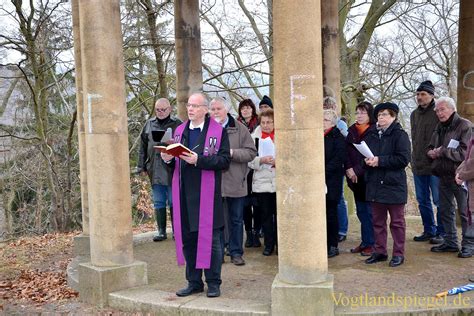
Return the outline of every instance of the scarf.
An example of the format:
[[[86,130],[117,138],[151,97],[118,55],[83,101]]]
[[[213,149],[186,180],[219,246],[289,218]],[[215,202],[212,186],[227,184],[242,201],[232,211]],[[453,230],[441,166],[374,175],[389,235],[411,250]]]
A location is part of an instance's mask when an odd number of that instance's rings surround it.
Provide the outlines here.
[[[243,117],[239,116],[237,120],[243,124],[247,127],[250,133],[252,133],[258,125],[258,116],[256,116],[252,117],[248,123],[247,123]]]
[[[262,130],[262,137],[260,138],[264,139],[268,137],[270,137],[273,142],[274,140],[274,129],[271,133],[267,133]]]
[[[334,126],[324,132],[324,136],[328,135],[335,127]]]
[[[363,124],[359,124],[357,123],[354,125],[358,133],[359,137],[361,137],[370,126],[370,124],[369,123]]]

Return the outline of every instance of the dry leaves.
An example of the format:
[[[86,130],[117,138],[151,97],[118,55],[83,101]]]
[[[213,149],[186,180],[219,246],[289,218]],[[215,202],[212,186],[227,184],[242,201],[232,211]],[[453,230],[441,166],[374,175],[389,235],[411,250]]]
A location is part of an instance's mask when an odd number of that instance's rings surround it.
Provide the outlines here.
[[[150,186],[148,178],[143,178],[135,177],[131,179],[132,185],[136,186],[138,190],[138,195],[136,203],[136,208],[138,212],[144,214],[149,218],[153,216],[154,211],[153,206],[153,202],[150,195]]]
[[[66,276],[64,271],[57,272],[53,271],[46,271],[42,272],[38,270],[22,270],[18,279],[4,281],[0,282],[0,297],[5,300],[14,300],[25,299],[30,300],[36,303],[43,303],[73,298],[78,296],[78,293],[71,289],[67,285]]]
[[[23,237],[7,244],[3,244],[0,250],[0,302],[16,303],[21,300],[26,300],[38,306],[49,303],[76,298],[79,294],[68,287],[66,273],[67,265],[72,259],[72,253],[73,237],[81,232],[46,234],[42,236]],[[155,230],[155,224],[151,222],[133,228],[134,233],[146,232]],[[4,307],[0,303],[0,310]]]
[[[62,300],[77,297],[78,293],[67,287],[66,272],[67,265],[71,259],[73,238],[79,232],[72,232],[70,233],[64,233],[46,234],[42,236],[26,237],[19,238],[15,241],[3,246],[0,250],[0,262],[2,265],[1,273],[3,279],[7,279],[0,282],[0,298],[8,301],[13,302],[23,299],[29,300],[35,303],[44,303]]]

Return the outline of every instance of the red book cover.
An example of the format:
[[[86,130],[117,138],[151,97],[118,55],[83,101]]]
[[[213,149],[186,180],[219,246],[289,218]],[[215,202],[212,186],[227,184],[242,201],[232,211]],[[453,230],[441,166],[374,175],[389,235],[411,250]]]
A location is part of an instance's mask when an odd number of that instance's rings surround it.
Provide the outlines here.
[[[193,152],[190,149],[180,143],[176,143],[166,146],[154,146],[155,149],[160,151],[171,155],[175,157],[179,157],[182,154],[187,152],[189,153]]]

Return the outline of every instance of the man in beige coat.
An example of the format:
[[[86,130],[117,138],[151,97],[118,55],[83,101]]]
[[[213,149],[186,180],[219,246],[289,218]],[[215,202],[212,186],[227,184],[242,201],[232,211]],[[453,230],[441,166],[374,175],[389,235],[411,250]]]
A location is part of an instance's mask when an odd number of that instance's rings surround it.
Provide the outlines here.
[[[231,162],[229,169],[222,173],[222,193],[228,214],[227,220],[225,224],[229,232],[228,245],[232,263],[236,265],[244,265],[243,252],[243,211],[245,198],[248,194],[247,189],[247,175],[249,170],[247,164],[255,158],[257,153],[253,140],[246,126],[236,120],[228,114],[230,107],[228,103],[222,98],[214,98],[210,104],[210,112],[212,117],[225,128],[229,137],[230,146]]]

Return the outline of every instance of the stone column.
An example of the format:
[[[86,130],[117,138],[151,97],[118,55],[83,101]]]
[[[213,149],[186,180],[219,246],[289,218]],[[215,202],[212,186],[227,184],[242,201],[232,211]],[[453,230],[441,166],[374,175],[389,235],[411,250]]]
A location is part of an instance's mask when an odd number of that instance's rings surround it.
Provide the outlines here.
[[[474,29],[474,2],[471,0],[461,0],[459,8],[459,17],[458,52],[458,73],[457,96],[457,107],[459,114],[463,117],[468,119],[472,122],[474,122],[474,62],[472,58],[474,51],[474,34],[472,30]]]
[[[132,236],[131,213],[130,171],[128,153],[127,115],[125,101],[125,89],[120,16],[120,0],[89,0],[80,2],[79,11],[83,91],[85,119],[84,118],[88,189],[91,262],[79,265],[79,290],[81,299],[91,303],[106,305],[108,294],[114,291],[147,283],[146,263],[134,261]]]
[[[333,279],[328,273],[325,212],[325,187],[322,100],[322,68],[320,18],[321,9],[319,0],[302,1],[274,1],[274,58],[275,106],[277,189],[279,270],[272,286],[272,315],[332,315],[334,311],[334,304],[332,299]]]
[[[85,256],[90,257],[89,223],[89,209],[88,202],[87,179],[86,157],[85,146],[85,140],[83,95],[82,74],[81,46],[80,35],[79,6],[79,0],[71,0],[72,11],[74,46],[76,95],[78,136],[80,171],[81,197],[82,215],[82,234],[78,236],[74,237],[74,256]]]
[[[202,72],[201,49],[200,23],[199,16],[199,1],[175,0],[174,4],[174,8],[176,59],[176,72],[177,82],[176,86],[178,115],[182,120],[187,119],[187,113],[185,105],[191,93],[198,91],[202,91]]]
[[[339,21],[338,17],[339,1],[335,0],[327,0],[325,1],[321,1],[321,15],[322,49],[323,83],[324,87],[323,92],[324,97],[329,96],[334,97],[337,101],[339,115],[341,111],[340,74],[340,53],[339,46],[338,25]]]

